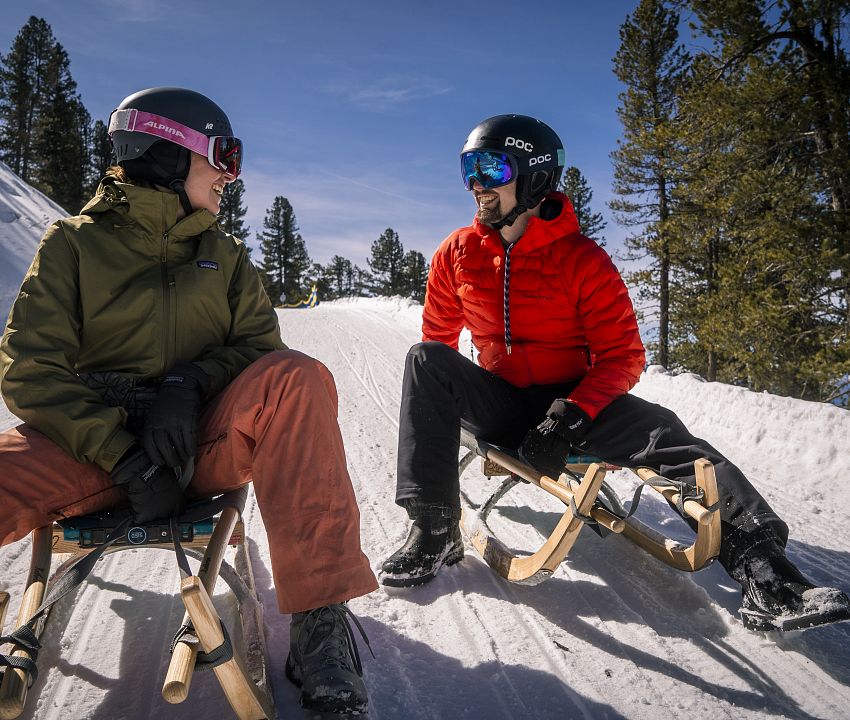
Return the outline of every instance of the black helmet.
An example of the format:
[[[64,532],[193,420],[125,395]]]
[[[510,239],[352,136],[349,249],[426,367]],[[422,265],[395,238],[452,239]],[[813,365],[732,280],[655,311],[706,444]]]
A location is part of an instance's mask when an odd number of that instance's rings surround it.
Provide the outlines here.
[[[171,87],[158,87],[139,91],[125,98],[110,116],[109,131],[117,161],[133,179],[143,180],[167,187],[177,192],[187,214],[192,211],[182,185],[189,173],[191,150],[208,157],[211,162],[208,138],[217,137],[234,140],[230,121],[220,107],[204,95],[187,89]],[[241,162],[241,143],[237,140],[239,158]]]
[[[527,210],[539,204],[547,194],[556,188],[561,176],[565,162],[563,145],[555,132],[543,122],[527,115],[505,114],[489,118],[480,123],[472,130],[461,151],[462,163],[464,154],[475,151],[489,151],[507,155],[515,165],[517,207],[505,218],[493,225],[498,228],[512,224],[517,217]],[[464,182],[467,183],[468,172],[464,170]],[[468,179],[476,179],[473,173]]]

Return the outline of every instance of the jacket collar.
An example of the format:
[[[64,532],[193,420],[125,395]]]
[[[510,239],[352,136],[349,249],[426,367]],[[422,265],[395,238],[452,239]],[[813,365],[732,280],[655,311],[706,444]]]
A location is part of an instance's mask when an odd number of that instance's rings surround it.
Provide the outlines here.
[[[177,194],[143,186],[120,182],[115,178],[107,176],[100,184],[95,195],[82,210],[81,214],[89,215],[111,211],[117,212],[146,232],[158,235],[167,232],[170,238],[177,240],[198,235],[214,226],[217,221],[216,216],[206,209],[198,210],[177,221],[179,202]]]
[[[514,253],[525,253],[550,243],[560,238],[579,232],[580,228],[572,205],[569,199],[565,194],[558,192],[552,192],[542,201],[560,205],[560,209],[555,216],[550,219],[532,216],[529,220],[525,232],[515,244]],[[472,227],[483,239],[486,244],[496,246],[501,252],[503,248],[501,238],[498,231],[480,222],[476,216]]]

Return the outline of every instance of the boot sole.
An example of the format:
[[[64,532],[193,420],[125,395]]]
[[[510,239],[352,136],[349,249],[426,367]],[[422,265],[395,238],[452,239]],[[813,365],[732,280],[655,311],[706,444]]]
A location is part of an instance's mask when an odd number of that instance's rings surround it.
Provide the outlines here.
[[[790,617],[778,617],[768,614],[741,608],[740,613],[743,625],[746,629],[757,632],[802,630],[834,623],[850,621],[850,613],[843,609],[831,612],[806,614]]]
[[[311,696],[303,690],[303,682],[297,673],[289,655],[285,664],[285,675],[290,682],[302,691],[300,695],[299,702],[303,708],[319,712],[342,713],[357,715],[366,713],[368,709],[368,700],[364,701],[353,698],[338,698],[330,702],[326,699],[318,699]]]
[[[381,584],[390,587],[412,587],[428,583],[435,577],[441,567],[454,565],[464,558],[464,549],[462,543],[449,551],[441,562],[437,563],[433,571],[425,574],[416,576],[384,574],[381,575]]]

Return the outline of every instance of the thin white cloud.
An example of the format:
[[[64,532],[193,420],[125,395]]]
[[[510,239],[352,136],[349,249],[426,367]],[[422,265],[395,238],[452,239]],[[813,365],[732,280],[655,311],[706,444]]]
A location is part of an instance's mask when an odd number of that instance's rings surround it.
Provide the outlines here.
[[[108,13],[110,24],[121,23],[128,23],[145,24],[158,23],[167,18],[173,18],[177,9],[173,4],[169,4],[162,0],[97,0],[104,8],[103,12]]]
[[[424,207],[431,207],[428,203],[423,202],[409,196],[397,193],[368,184],[352,178],[347,178],[318,167],[318,172],[328,176],[342,181],[347,184],[351,184],[376,192],[405,201],[407,203],[412,203],[420,205]]]
[[[364,84],[353,81],[332,84],[327,87],[328,92],[343,96],[351,103],[364,108],[376,110],[384,110],[411,102],[449,93],[452,87],[433,78],[392,76],[383,78]]]

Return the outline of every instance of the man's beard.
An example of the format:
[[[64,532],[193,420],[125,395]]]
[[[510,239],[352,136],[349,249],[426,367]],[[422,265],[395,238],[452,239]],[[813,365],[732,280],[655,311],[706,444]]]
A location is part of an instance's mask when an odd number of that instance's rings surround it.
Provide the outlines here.
[[[496,203],[490,204],[485,207],[479,206],[478,208],[476,218],[482,223],[487,224],[501,220],[504,216],[501,206],[501,202],[499,198]]]

